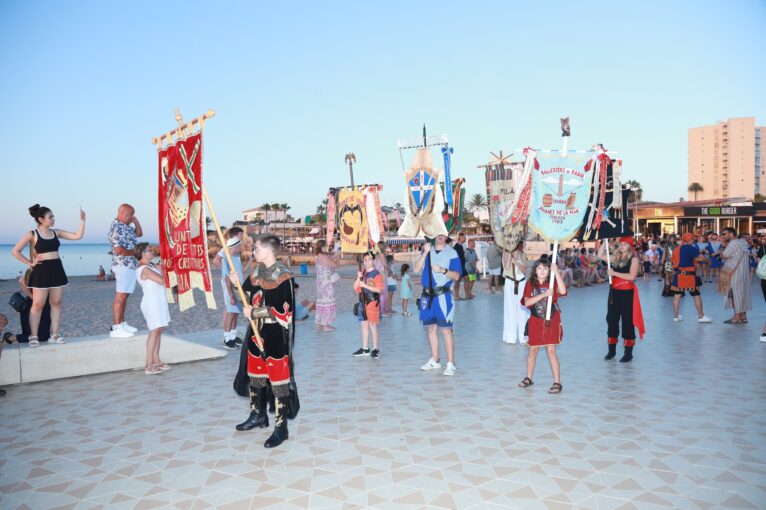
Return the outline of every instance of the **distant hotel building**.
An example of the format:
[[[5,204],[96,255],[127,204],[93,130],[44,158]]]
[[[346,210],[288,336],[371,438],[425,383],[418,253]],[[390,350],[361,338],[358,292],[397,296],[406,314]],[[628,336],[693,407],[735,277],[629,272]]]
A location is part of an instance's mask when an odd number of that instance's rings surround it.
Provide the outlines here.
[[[766,127],[755,127],[755,117],[734,118],[711,125],[688,129],[688,184],[699,183],[703,189],[695,194],[689,191],[689,200],[704,200],[734,197],[745,197],[752,200],[756,194],[766,195]]]

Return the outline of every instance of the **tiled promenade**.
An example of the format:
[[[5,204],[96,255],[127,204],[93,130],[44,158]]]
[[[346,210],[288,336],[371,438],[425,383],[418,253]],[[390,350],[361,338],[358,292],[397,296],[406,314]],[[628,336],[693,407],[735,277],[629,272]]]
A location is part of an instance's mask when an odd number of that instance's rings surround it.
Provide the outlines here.
[[[686,322],[673,323],[669,299],[660,297],[659,282],[640,283],[649,332],[630,364],[605,361],[606,286],[575,290],[561,301],[566,342],[560,347],[564,390],[559,396],[546,394],[552,380],[544,353],[540,355],[534,386],[523,391],[516,386],[524,374],[526,347],[501,343],[502,297],[485,294],[457,305],[457,374],[451,378],[418,369],[429,358],[424,334],[415,317],[384,320],[381,360],[351,358],[358,345],[358,328],[347,311],[340,310],[337,332],[316,334],[311,323],[299,323],[296,360],[302,407],[299,417],[289,424],[291,438],[275,451],[261,446],[270,431],[235,432],[234,425],[247,416],[247,403],[230,389],[238,358],[235,352],[221,360],[183,365],[159,376],[145,376],[143,372],[121,373],[10,387],[0,406],[0,508],[224,508],[228,509],[383,508],[640,508],[765,508],[766,500],[766,345],[758,341],[766,306],[756,285],[749,325],[732,326],[721,324],[729,316],[709,283],[702,291],[707,313],[715,323],[698,325],[690,298],[681,303]]]

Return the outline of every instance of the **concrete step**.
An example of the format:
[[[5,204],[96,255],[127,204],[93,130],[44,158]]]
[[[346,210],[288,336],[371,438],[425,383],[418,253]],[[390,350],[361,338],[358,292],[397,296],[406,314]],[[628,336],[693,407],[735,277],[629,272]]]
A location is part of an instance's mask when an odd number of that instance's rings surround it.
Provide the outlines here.
[[[39,347],[31,348],[26,344],[5,345],[0,358],[0,385],[42,381],[87,375],[128,370],[143,369],[145,364],[147,332],[139,331],[135,336],[128,338],[111,338],[107,335],[97,335],[67,339],[65,344],[42,343]],[[221,358],[227,354],[226,350],[214,346],[220,345],[221,330],[213,330],[178,336],[162,335],[160,355],[164,362],[171,364]]]

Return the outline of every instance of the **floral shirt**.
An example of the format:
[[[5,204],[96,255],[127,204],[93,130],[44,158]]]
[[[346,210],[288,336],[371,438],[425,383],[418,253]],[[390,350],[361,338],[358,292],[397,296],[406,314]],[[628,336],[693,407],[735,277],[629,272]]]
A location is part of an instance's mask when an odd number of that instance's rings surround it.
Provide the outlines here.
[[[108,234],[108,239],[113,249],[119,247],[129,250],[131,250],[137,245],[137,240],[134,227],[123,223],[116,219],[111,224]],[[113,253],[112,258],[112,266],[124,266],[132,269],[136,269],[138,265],[136,258],[132,256],[120,255]]]

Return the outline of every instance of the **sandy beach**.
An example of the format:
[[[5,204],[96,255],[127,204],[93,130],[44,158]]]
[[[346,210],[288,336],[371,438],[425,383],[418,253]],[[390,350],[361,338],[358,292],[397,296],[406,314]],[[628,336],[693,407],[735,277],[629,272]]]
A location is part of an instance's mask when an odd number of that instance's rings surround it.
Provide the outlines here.
[[[64,291],[61,334],[65,337],[73,337],[108,333],[112,320],[112,305],[115,288],[114,281],[105,282],[96,280],[96,276],[69,276],[69,284]],[[221,327],[222,307],[222,291],[220,283],[220,270],[213,267],[213,289],[218,310],[206,309],[204,296],[201,292],[195,291],[196,306],[183,312],[179,311],[177,304],[170,304],[171,323],[166,332],[170,334],[183,334],[214,329]],[[337,314],[350,313],[357,298],[353,290],[355,266],[342,266],[339,272],[343,278],[335,285]],[[19,314],[12,309],[8,303],[11,296],[19,288],[16,280],[1,280],[0,285],[0,312],[6,315],[10,321],[6,331],[21,332]],[[316,294],[315,274],[313,266],[308,266],[308,275],[299,275],[300,267],[294,267],[295,279],[299,286],[297,297],[299,301],[306,299],[314,301]],[[147,327],[140,311],[141,291],[138,287],[127,303],[126,322],[142,330]],[[416,296],[420,294],[417,278],[413,277]],[[400,300],[396,292],[394,308],[400,310]],[[245,327],[245,321],[240,318],[240,329]],[[313,322],[313,314],[305,321]],[[411,312],[415,303],[410,303]]]

